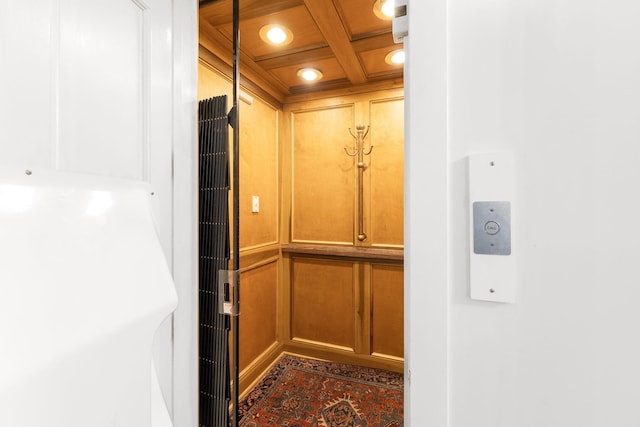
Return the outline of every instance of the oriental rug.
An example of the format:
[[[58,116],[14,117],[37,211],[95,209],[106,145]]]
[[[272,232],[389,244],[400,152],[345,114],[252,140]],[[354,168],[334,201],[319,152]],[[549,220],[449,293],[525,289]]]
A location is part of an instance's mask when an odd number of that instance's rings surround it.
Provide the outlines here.
[[[283,355],[260,382],[239,401],[239,427],[403,427],[403,374],[383,370],[297,357],[290,355]]]

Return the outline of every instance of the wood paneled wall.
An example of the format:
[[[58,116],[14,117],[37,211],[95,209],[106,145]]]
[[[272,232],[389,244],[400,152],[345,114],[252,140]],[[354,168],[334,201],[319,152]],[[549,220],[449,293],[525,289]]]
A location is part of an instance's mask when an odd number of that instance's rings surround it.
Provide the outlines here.
[[[279,217],[279,141],[278,128],[282,112],[253,95],[253,103],[240,102],[240,184],[240,218],[241,226],[240,243],[241,251],[278,243]],[[228,95],[228,109],[232,107],[232,87],[229,79],[203,61],[199,65],[199,75],[198,98],[203,99],[213,96]],[[260,212],[252,213],[252,196],[259,196]]]
[[[404,311],[403,306],[404,292],[403,288],[404,274],[403,265],[381,264],[370,264],[371,308],[371,335],[370,352],[374,355],[399,358],[403,358]]]
[[[354,184],[353,159],[347,156],[341,146],[346,129],[353,128],[355,109],[353,104],[294,111],[290,113],[291,127],[291,195],[291,242],[319,242],[351,245],[353,243],[354,193]]]
[[[287,311],[281,315],[285,320],[283,334],[286,351],[317,357],[399,371],[403,370],[403,322],[404,318],[403,301],[403,266],[400,253],[397,261],[370,260],[364,252],[362,259],[334,255],[310,256],[296,252],[296,244],[291,244],[284,252],[284,263],[283,286],[285,290],[283,306]]]
[[[404,102],[402,90],[390,90],[366,94],[291,104],[284,108],[283,145],[284,152],[283,167],[283,211],[289,231],[282,239],[290,242],[402,248],[403,244],[403,161],[404,149],[403,126]],[[349,157],[344,150],[353,151],[353,139],[349,131],[356,132],[355,127],[361,124],[370,128],[364,146],[373,146],[371,154],[364,157],[363,190],[364,230],[368,236],[365,242],[358,242],[357,175],[357,157]]]
[[[353,277],[356,273],[353,263],[326,259],[295,258],[291,265],[291,300],[290,309],[292,321],[291,328],[292,338],[312,342],[324,343],[353,351],[355,347],[355,312],[354,308],[356,297],[352,289]]]
[[[403,158],[404,154],[402,90],[386,90],[372,93],[309,101],[285,105],[282,132],[282,171],[283,187],[282,230],[283,254],[281,334],[286,350],[313,356],[397,370],[403,369],[403,200]],[[353,151],[354,141],[349,131],[356,132],[356,126],[360,124],[370,128],[364,143],[365,148],[374,147],[369,155],[364,157],[362,219],[367,239],[359,242],[358,157],[349,157],[345,150]]]
[[[387,247],[402,247],[403,243],[404,221],[403,199],[404,195],[404,125],[404,102],[403,98],[391,96],[384,98],[372,100],[368,103],[371,127],[369,136],[373,151],[368,158],[369,164],[368,184],[368,204],[371,218],[369,230],[369,236],[372,246]]]
[[[265,264],[243,271],[241,278],[241,291],[240,342],[242,346],[242,350],[239,355],[239,362],[241,371],[248,367],[276,342],[276,303],[277,297],[278,257]]]

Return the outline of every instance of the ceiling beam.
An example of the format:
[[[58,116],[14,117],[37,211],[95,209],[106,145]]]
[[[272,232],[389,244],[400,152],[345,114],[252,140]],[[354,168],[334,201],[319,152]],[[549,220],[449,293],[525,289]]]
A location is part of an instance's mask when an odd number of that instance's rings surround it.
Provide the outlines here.
[[[264,59],[256,58],[256,63],[266,70],[270,70],[293,65],[299,65],[317,61],[320,60],[335,57],[330,47],[322,47],[320,48],[306,50],[294,53],[285,54],[274,57],[269,57]]]
[[[365,38],[353,41],[352,45],[355,52],[360,53],[365,51],[369,51],[381,48],[392,47],[396,45],[394,42],[393,37],[391,33],[386,33],[386,34]],[[402,48],[402,45],[400,45],[396,48]]]
[[[332,0],[303,0],[306,6],[317,25],[333,52],[337,60],[342,67],[349,80],[353,84],[361,84],[367,82],[367,76],[362,66],[358,60],[355,52],[351,44],[350,38],[344,26]]]
[[[326,98],[340,97],[383,90],[396,89],[403,90],[404,84],[402,77],[397,79],[379,81],[355,86],[342,84],[338,82],[326,85],[321,88],[299,87],[295,87],[291,95],[286,96],[284,104],[288,104]]]

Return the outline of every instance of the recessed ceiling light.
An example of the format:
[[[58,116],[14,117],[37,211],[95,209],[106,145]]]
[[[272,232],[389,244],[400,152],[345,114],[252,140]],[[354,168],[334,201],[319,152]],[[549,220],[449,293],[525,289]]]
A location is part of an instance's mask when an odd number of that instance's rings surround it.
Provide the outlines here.
[[[270,24],[262,27],[259,31],[260,38],[264,41],[272,45],[281,46],[289,44],[293,39],[293,33],[287,28],[283,26],[274,24]]]
[[[385,20],[392,20],[394,13],[394,0],[375,0],[373,7],[374,14],[379,18]]]
[[[323,76],[322,72],[320,70],[313,68],[302,68],[297,71],[297,76],[301,77],[303,79],[307,82],[313,82],[321,79]]]
[[[390,52],[385,56],[385,62],[390,65],[399,65],[404,64],[405,60],[405,54],[403,49],[398,49]]]

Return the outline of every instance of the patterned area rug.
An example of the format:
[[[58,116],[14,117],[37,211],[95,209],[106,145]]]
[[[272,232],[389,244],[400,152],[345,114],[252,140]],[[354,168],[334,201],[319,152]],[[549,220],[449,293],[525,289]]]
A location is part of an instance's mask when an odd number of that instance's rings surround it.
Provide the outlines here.
[[[283,355],[256,387],[249,392],[239,403],[239,427],[403,427],[403,375],[388,371]]]

